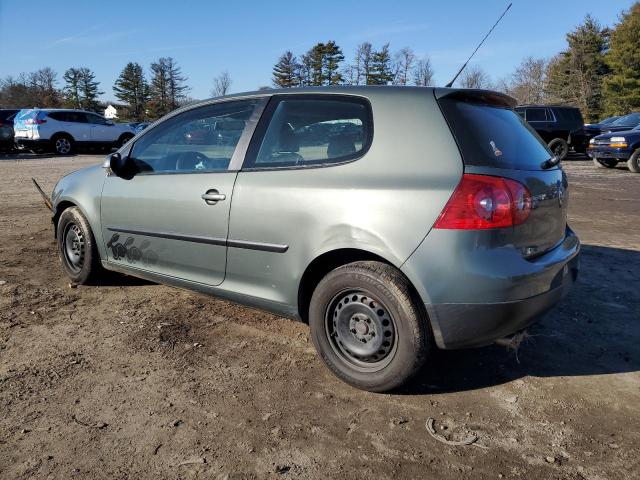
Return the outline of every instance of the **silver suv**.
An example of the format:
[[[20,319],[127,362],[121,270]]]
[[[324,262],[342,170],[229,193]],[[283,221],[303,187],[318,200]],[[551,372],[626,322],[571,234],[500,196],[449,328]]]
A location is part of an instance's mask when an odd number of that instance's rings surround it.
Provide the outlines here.
[[[63,109],[29,109],[20,111],[14,118],[15,143],[19,149],[26,149],[35,151],[50,150],[61,155],[72,154],[77,147],[90,147],[107,148],[120,147],[134,136],[134,131],[130,124],[117,124],[95,113],[81,110]]]
[[[53,217],[60,258],[66,274],[77,284],[99,279],[103,268],[217,296],[308,322],[314,343],[324,362],[339,377],[357,388],[383,392],[401,385],[427,364],[431,350],[484,346],[527,327],[566,294],[578,275],[579,240],[567,225],[567,180],[558,162],[534,131],[513,111],[514,99],[491,91],[409,87],[330,87],[255,92],[210,100],[172,113],[145,130],[99,166],[78,171],[61,179],[52,193]],[[228,141],[218,142],[219,125],[223,125]]]

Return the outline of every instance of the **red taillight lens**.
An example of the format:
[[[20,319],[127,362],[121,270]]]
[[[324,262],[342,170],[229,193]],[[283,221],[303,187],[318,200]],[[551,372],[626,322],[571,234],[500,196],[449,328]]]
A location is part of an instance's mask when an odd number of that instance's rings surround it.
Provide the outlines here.
[[[471,174],[465,174],[434,225],[434,228],[445,229],[461,229],[468,230],[510,227],[525,222],[531,212],[531,195],[525,186],[515,180],[499,177]]]
[[[38,125],[46,123],[46,120],[44,119],[32,118],[25,120],[25,124],[28,125]]]

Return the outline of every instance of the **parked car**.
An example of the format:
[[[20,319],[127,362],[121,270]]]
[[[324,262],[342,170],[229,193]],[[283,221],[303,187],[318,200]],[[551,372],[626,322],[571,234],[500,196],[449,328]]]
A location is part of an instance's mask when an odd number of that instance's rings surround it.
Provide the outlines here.
[[[558,105],[523,105],[515,108],[516,112],[529,123],[547,144],[556,157],[562,160],[567,156],[571,146],[577,152],[585,153],[589,139],[585,139],[583,131],[584,123],[582,115],[578,108]]]
[[[14,139],[13,118],[19,110],[17,109],[0,109],[0,151],[9,151],[13,149],[14,143]]]
[[[629,170],[635,173],[640,173],[640,124],[631,130],[611,132],[597,136],[591,140],[588,153],[597,167],[614,168],[620,162],[626,161]]]
[[[585,127],[603,127],[612,123],[619,118],[621,117],[619,116],[612,116],[604,119],[596,123],[592,124],[585,124]]]
[[[526,122],[513,111],[515,99],[490,91],[416,87],[327,87],[261,91],[202,102],[170,113],[106,159],[105,165],[86,168],[61,178],[51,196],[58,251],[65,273],[75,284],[99,280],[103,268],[206,293],[308,322],[314,344],[329,369],[347,383],[370,391],[386,391],[401,385],[422,368],[435,348],[449,349],[487,345],[527,327],[564,296],[577,278],[580,242],[567,223],[568,183],[559,162]],[[241,122],[245,127],[234,145],[219,145],[214,137],[209,144],[185,145],[181,133],[199,124],[225,120]],[[299,140],[313,125],[330,125],[324,138],[302,145]],[[355,125],[339,135],[341,124]]]
[[[112,121],[92,112],[68,109],[31,109],[19,111],[14,120],[15,142],[18,148],[36,151],[51,150],[55,153],[63,155],[72,153],[76,148],[85,147],[114,148],[122,146],[135,135],[129,124],[116,124]]]
[[[140,132],[146,128],[152,123],[150,122],[140,122],[134,127],[134,131],[135,133],[136,134]]]
[[[618,132],[631,130],[640,124],[640,112],[636,112],[619,117],[613,117],[613,121],[601,122],[598,124],[586,125],[584,129],[585,134],[584,136],[589,143],[594,138],[599,135],[610,132]]]

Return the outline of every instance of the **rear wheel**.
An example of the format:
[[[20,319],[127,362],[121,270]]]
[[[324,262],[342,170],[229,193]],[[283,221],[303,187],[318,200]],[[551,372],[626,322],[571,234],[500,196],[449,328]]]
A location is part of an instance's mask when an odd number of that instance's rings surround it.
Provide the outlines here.
[[[73,153],[74,147],[74,141],[70,136],[62,134],[62,135],[53,136],[52,141],[53,148],[55,153],[59,155],[68,155]]]
[[[617,166],[618,161],[614,159],[602,159],[594,158],[593,161],[594,165],[599,168],[613,168]]]
[[[422,367],[432,347],[432,336],[424,308],[412,292],[406,278],[395,268],[380,262],[362,261],[344,265],[332,271],[320,281],[312,296],[309,311],[309,320],[312,339],[324,362],[334,374],[347,383],[361,389],[377,392],[387,391],[399,387],[412,377]]]
[[[630,171],[636,173],[640,173],[640,149],[637,149],[631,156],[627,161],[627,165]]]
[[[66,274],[74,283],[81,284],[89,283],[102,269],[94,238],[88,222],[77,207],[70,207],[63,212],[58,220],[57,235],[58,254],[64,270]]]
[[[549,142],[548,147],[559,160],[564,160],[569,152],[569,146],[567,141],[561,138],[555,138]]]

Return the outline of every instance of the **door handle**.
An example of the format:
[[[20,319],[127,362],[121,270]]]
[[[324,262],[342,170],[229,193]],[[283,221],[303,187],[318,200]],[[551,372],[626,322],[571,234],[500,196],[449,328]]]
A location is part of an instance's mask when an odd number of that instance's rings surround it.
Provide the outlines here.
[[[219,201],[224,201],[227,195],[219,193],[216,189],[212,189],[201,195],[201,198],[209,205],[215,205]]]

